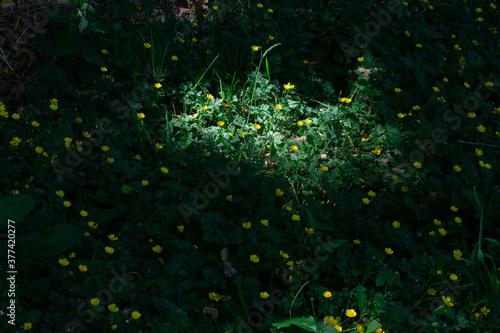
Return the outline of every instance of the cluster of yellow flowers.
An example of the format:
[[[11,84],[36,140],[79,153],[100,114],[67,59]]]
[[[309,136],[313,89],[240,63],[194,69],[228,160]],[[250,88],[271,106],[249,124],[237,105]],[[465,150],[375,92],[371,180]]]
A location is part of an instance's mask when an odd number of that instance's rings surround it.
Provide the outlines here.
[[[211,292],[213,293],[209,293],[209,297],[211,300],[215,300],[216,302],[223,301],[231,299],[231,296],[227,295],[221,295],[215,292]]]

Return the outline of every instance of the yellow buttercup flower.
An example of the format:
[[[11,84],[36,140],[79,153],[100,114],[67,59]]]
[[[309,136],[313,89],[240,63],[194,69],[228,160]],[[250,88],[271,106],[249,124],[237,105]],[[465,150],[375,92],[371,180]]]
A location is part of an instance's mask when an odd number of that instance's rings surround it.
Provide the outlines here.
[[[432,288],[428,289],[427,292],[428,294],[433,296],[436,295],[436,290]]]
[[[266,292],[260,292],[260,297],[263,299],[267,299],[270,295]]]
[[[260,260],[258,256],[256,255],[251,255],[250,258],[251,261],[255,263],[258,263]]]
[[[79,265],[79,270],[82,272],[86,272],[87,270],[87,266],[83,265]]]
[[[155,83],[155,87],[159,89],[160,88],[162,87],[161,83]]]
[[[151,48],[151,45],[148,43],[144,43],[144,47],[147,49]]]
[[[368,198],[364,198],[362,199],[363,203],[368,204],[370,203],[370,200]]]
[[[394,253],[394,251],[390,248],[385,248],[385,252],[389,255],[395,254]]]
[[[345,313],[347,317],[351,317],[352,318],[356,316],[357,314],[354,309],[347,309]]]
[[[100,300],[98,298],[95,298],[91,299],[90,303],[94,306],[98,306],[100,304]]]
[[[181,225],[176,228],[180,231],[179,232],[183,233],[182,232],[184,231],[185,227]]]
[[[119,308],[115,305],[117,304],[113,303],[108,305],[108,309],[112,312],[118,312],[119,310]]]
[[[294,87],[295,86],[289,83],[288,84],[284,84],[284,88],[287,90],[293,89]]]
[[[157,253],[158,253],[162,252],[162,248],[163,249],[160,245],[157,245],[153,247],[152,250]]]
[[[354,241],[353,239],[353,243],[357,245],[361,244],[361,241],[359,239],[355,239]]]
[[[446,236],[447,235],[447,231],[443,228],[441,228],[438,230],[439,232],[442,236]]]
[[[248,229],[251,227],[251,222],[246,222],[242,223],[243,228]]]
[[[137,311],[133,311],[131,315],[133,319],[137,319],[142,315]]]
[[[174,55],[171,57],[171,60],[176,61],[178,60],[178,57]]]
[[[261,125],[257,124],[256,125],[255,123],[254,128],[258,130],[261,129]]]
[[[300,216],[295,214],[295,215],[292,216],[292,220],[296,221],[300,221]]]
[[[480,133],[484,133],[486,129],[483,125],[479,125],[477,128]]]
[[[392,224],[395,229],[396,227],[396,229],[400,227],[400,222],[396,221],[395,220]]]
[[[280,188],[276,189],[276,196],[283,196],[284,192],[280,189],[278,189]]]
[[[325,298],[329,298],[332,297],[332,293],[329,291],[325,291],[323,294],[323,295]]]
[[[292,145],[291,148],[291,150],[295,151],[299,149],[298,148],[296,145]]]
[[[263,47],[259,46],[256,46],[254,45],[251,47],[253,51],[257,52],[258,51]]]
[[[113,254],[114,252],[114,248],[106,246],[105,248],[105,252],[109,254]]]
[[[262,225],[267,226],[269,226],[269,221],[265,219],[264,219],[260,221]]]
[[[454,305],[451,301],[451,297],[442,296],[442,299],[445,304],[446,305],[450,307],[452,307]]]
[[[69,265],[69,261],[65,258],[61,259],[59,259],[59,264],[63,265],[61,266],[65,266]]]

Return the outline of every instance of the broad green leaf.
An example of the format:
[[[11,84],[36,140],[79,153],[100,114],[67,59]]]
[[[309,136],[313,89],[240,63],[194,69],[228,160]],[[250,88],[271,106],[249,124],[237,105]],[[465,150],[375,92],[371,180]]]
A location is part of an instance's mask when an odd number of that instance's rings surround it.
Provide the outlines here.
[[[41,250],[42,254],[49,257],[56,255],[65,251],[77,244],[84,234],[85,230],[68,224],[61,224],[54,227],[50,235],[47,237],[44,245],[42,245]]]
[[[371,333],[383,327],[382,326],[377,320],[372,320],[367,326],[366,332],[364,333]]]
[[[30,195],[20,194],[7,197],[0,200],[0,230],[8,225],[8,219],[12,220],[16,223],[21,222],[28,214],[34,207],[36,202],[35,198]]]
[[[122,193],[126,194],[130,194],[132,191],[132,187],[129,185],[123,185],[122,188]]]
[[[358,306],[361,311],[364,311],[366,307],[367,303],[367,295],[362,285],[358,285],[357,290],[358,288]]]
[[[294,325],[303,329],[307,331],[314,332],[316,332],[316,323],[313,317],[311,316],[306,319],[305,317],[296,318],[292,318],[284,320],[278,323],[273,323],[272,325],[278,329],[283,328],[289,327],[293,325]]]
[[[495,245],[500,246],[500,242],[494,239],[488,238],[483,238],[486,240]]]

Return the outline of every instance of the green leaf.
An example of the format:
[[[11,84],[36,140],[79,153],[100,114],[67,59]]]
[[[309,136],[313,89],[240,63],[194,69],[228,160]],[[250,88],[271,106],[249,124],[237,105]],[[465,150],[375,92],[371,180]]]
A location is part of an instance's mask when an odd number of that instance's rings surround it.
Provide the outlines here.
[[[129,185],[123,185],[122,188],[122,193],[126,194],[130,194],[132,191],[132,187]]]
[[[53,228],[52,232],[46,239],[45,244],[41,248],[41,253],[46,256],[50,257],[58,254],[63,252],[77,244],[84,234],[84,230],[75,226],[67,224],[61,224]]]
[[[484,240],[486,240],[495,245],[500,246],[500,242],[494,239],[488,238],[484,238]]]
[[[106,63],[104,59],[99,54],[96,49],[92,48],[85,48],[82,53],[83,58],[88,62],[97,66],[102,67],[106,67]]]
[[[317,224],[316,221],[315,221],[313,216],[309,209],[306,206],[306,211],[310,227],[311,228],[314,230],[318,229],[317,228]]]
[[[313,317],[311,316],[306,319],[305,317],[287,319],[277,323],[272,323],[273,326],[279,329],[289,327],[293,325],[294,325],[303,329],[307,331],[314,332],[316,332],[316,323]]]
[[[381,328],[382,328],[382,324],[376,320],[372,320],[367,326],[366,332],[364,333],[371,333]]]
[[[358,292],[358,306],[361,311],[364,311],[366,307],[367,303],[367,295],[365,291],[363,286],[361,284],[357,286]]]
[[[8,225],[8,219],[12,220],[16,223],[21,222],[28,214],[34,207],[36,202],[35,198],[30,195],[20,194],[7,197],[0,200],[0,230]]]
[[[414,62],[412,58],[402,56],[401,55],[400,60],[409,67],[413,67],[414,66]]]

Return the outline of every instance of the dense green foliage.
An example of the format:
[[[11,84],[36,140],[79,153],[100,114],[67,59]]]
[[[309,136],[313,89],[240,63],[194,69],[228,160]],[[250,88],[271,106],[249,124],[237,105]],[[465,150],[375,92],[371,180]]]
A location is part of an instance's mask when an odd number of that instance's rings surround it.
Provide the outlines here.
[[[179,20],[163,2],[102,0],[94,9],[85,1],[70,1],[80,14],[46,9],[52,32],[33,39],[53,60],[41,63],[29,86],[27,100],[13,98],[0,104],[1,156],[0,228],[7,230],[7,218],[15,221],[16,327],[1,321],[1,331],[64,332],[336,332],[341,329],[362,332],[493,332],[500,324],[500,192],[500,97],[499,39],[495,25],[500,3],[479,1],[276,1],[212,2]],[[9,314],[7,297],[1,299],[1,310]],[[0,282],[4,296],[8,294],[9,280]],[[8,272],[10,263],[6,260],[1,272]],[[7,255],[7,241],[1,251]]]

